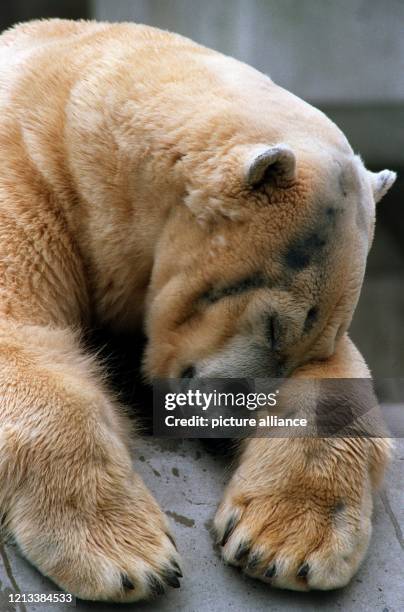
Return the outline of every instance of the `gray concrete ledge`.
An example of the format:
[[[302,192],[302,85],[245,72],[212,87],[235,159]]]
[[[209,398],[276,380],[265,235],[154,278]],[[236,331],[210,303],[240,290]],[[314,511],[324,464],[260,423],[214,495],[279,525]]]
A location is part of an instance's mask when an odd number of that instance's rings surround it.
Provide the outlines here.
[[[128,610],[166,612],[222,612],[226,610],[259,612],[276,611],[300,612],[306,610],[321,609],[328,612],[366,612],[370,611],[397,612],[404,610],[404,583],[403,579],[404,557],[404,494],[403,490],[404,440],[399,440],[383,493],[376,495],[374,533],[368,556],[358,574],[347,588],[335,592],[306,594],[272,590],[263,584],[243,576],[236,569],[224,565],[213,545],[210,533],[211,522],[228,475],[227,463],[223,457],[208,453],[198,441],[161,441],[150,438],[141,441],[135,462],[136,467],[170,518],[183,561],[184,578],[181,589],[169,591],[166,596],[146,604],[118,606],[81,602],[77,602],[77,611],[109,612],[113,610]],[[61,605],[28,605],[23,608],[4,605],[10,589],[28,592],[50,592],[56,588],[24,560],[12,546],[2,546],[0,558],[0,612],[66,612],[74,608]]]

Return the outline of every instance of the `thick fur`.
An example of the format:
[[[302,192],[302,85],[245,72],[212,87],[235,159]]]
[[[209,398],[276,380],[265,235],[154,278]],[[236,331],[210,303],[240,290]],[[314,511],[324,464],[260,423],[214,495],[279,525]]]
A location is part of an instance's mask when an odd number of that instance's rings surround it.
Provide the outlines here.
[[[4,527],[30,561],[63,588],[82,598],[123,601],[140,600],[178,582],[178,554],[171,541],[166,518],[131,466],[127,420],[103,384],[102,373],[80,347],[78,330],[95,322],[121,330],[144,327],[148,338],[144,366],[145,376],[178,376],[191,365],[200,376],[300,376],[316,378],[370,376],[363,360],[346,335],[359,294],[373,233],[375,203],[395,180],[392,173],[370,176],[339,130],[325,116],[251,68],[179,36],[143,26],[53,20],[19,25],[0,37],[0,450],[0,504]],[[280,587],[328,589],[348,583],[365,554],[371,531],[371,489],[382,476],[389,445],[381,439],[295,440],[254,439],[247,442],[214,523],[228,561],[243,565],[249,573]],[[235,554],[244,542],[249,544],[243,555]],[[266,160],[278,160],[265,174]]]

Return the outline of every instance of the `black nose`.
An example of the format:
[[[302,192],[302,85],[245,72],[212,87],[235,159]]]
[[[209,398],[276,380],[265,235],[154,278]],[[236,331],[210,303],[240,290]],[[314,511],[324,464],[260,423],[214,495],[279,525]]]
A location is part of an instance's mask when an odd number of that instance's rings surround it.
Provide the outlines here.
[[[314,325],[318,318],[319,312],[319,311],[318,307],[314,306],[308,310],[306,318],[304,324],[303,331],[306,332],[310,331]]]

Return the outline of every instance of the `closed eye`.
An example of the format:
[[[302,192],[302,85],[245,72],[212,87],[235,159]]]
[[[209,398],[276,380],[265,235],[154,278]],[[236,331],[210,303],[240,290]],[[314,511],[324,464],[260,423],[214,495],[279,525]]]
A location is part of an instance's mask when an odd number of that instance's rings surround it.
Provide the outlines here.
[[[268,280],[264,278],[261,273],[257,273],[257,274],[243,278],[237,281],[219,288],[213,288],[206,291],[200,296],[200,299],[213,304],[224,298],[228,297],[241,295],[249,291],[269,286]]]
[[[268,317],[266,327],[266,331],[267,339],[269,346],[272,351],[276,351],[278,347],[282,332],[279,318],[277,314],[273,314]]]

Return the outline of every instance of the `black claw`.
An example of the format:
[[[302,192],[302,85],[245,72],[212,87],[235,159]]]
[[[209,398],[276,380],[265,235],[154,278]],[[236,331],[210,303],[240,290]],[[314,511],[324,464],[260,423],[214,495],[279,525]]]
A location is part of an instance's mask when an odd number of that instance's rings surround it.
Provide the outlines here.
[[[306,563],[302,565],[298,571],[297,576],[302,578],[306,577],[309,571],[309,567],[308,563]]]
[[[168,538],[176,550],[177,550],[177,547],[175,541],[172,536],[168,533],[166,533],[167,538]]]
[[[149,589],[152,595],[162,595],[165,591],[165,587],[161,580],[155,575],[151,573],[150,572],[147,576],[147,580],[149,587]]]
[[[133,583],[126,574],[122,573],[121,576],[122,585],[123,587],[134,591],[135,587]]]
[[[236,516],[233,515],[229,520],[226,526],[222,539],[220,543],[221,546],[224,546],[227,542],[236,525],[237,521]]]
[[[171,563],[177,576],[181,578],[183,577],[183,575],[180,567],[177,562],[173,559],[171,559]]]
[[[171,568],[169,568],[164,571],[162,575],[163,578],[168,585],[174,588],[179,588],[180,586],[180,582],[179,582],[177,573]]]
[[[262,555],[258,553],[254,553],[249,557],[248,562],[246,568],[248,570],[254,570],[258,566],[261,561],[262,557]]]
[[[276,566],[277,565],[273,564],[269,566],[265,573],[265,577],[267,578],[271,578],[275,576],[276,572]]]
[[[252,545],[248,542],[241,542],[239,545],[235,554],[235,561],[239,561],[244,557],[249,554],[251,546]]]

